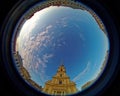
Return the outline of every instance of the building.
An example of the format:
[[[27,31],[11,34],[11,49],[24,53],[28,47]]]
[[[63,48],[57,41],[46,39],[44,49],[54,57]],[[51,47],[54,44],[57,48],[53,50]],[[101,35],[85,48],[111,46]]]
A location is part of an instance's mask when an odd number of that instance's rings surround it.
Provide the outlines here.
[[[13,53],[14,55],[14,57],[17,69],[18,69],[18,71],[24,80],[28,83],[33,87],[40,91],[42,90],[42,87],[37,84],[36,82],[32,80],[30,75],[28,71],[27,70],[23,65],[22,59],[18,51]]]
[[[103,31],[106,36],[107,36],[107,32],[105,27],[103,23],[99,17],[98,15],[97,17],[97,14],[91,10],[87,10],[93,17],[99,26],[99,28]]]
[[[96,78],[92,80],[85,83],[81,88],[81,90],[84,90],[89,87],[95,82]]]
[[[61,65],[58,69],[56,75],[51,78],[53,79],[46,82],[44,87],[42,91],[45,93],[52,95],[62,95],[63,96],[64,95],[73,94],[77,92],[76,84],[72,81],[70,79],[67,75],[66,73],[66,69],[65,69],[64,65]]]

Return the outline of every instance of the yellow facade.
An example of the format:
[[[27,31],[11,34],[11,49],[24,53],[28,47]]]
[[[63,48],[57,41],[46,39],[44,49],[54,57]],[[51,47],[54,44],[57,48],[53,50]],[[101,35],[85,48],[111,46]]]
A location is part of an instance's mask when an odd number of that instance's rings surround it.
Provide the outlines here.
[[[57,75],[53,76],[52,80],[47,81],[45,84],[44,89],[43,87],[43,92],[44,92],[51,95],[62,95],[73,94],[77,92],[76,84],[72,81],[69,80],[71,79],[67,76],[66,71],[64,65],[61,65],[58,69],[56,74]]]

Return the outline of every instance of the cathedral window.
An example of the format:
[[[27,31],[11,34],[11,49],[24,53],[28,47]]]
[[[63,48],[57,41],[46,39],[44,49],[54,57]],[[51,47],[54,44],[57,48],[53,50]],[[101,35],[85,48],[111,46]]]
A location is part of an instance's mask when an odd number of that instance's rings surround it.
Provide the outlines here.
[[[60,77],[62,77],[62,74],[60,74]]]
[[[59,84],[62,84],[62,81],[60,79]]]

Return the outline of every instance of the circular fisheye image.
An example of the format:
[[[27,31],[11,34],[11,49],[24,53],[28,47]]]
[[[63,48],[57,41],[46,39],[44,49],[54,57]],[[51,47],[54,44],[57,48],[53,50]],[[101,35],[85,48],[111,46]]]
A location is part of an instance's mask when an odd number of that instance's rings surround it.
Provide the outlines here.
[[[45,94],[52,95],[62,95],[60,96],[76,94],[86,89],[94,84],[100,76],[104,70],[106,66],[110,50],[109,45],[109,37],[107,33],[106,29],[102,21],[99,17],[93,10],[81,3],[65,0],[56,3],[56,0],[51,0],[53,1],[48,1],[37,4],[29,9],[20,19],[14,31],[13,38],[12,46],[13,58],[15,62],[15,66],[21,76],[26,82],[37,90]]]

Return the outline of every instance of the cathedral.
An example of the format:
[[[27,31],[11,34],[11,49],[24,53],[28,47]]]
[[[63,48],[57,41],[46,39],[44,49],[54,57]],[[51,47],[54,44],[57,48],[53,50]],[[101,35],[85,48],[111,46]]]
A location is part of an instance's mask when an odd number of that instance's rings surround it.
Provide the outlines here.
[[[69,76],[67,76],[65,67],[63,66],[65,65],[61,65],[61,67],[60,65],[55,76],[52,77],[52,80],[48,80],[45,84],[44,89],[43,87],[43,92],[51,95],[58,95],[62,96],[76,93],[77,91],[76,84],[72,81],[70,80]]]

